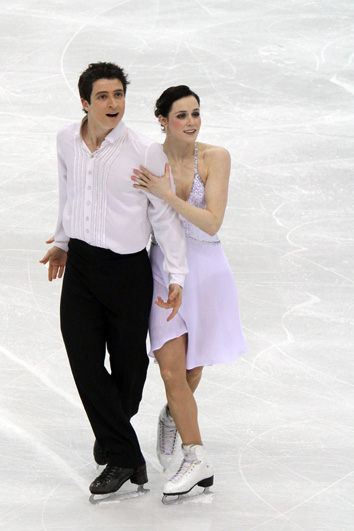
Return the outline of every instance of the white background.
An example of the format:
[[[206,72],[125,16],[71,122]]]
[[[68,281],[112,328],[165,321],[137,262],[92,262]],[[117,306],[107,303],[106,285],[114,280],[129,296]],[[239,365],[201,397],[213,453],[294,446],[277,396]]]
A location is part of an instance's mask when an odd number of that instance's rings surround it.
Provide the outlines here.
[[[353,182],[354,6],[352,0],[305,1],[301,0],[99,0],[1,0],[0,164],[1,172],[0,234],[1,250],[0,313],[1,476],[0,529],[8,531],[71,531],[94,530],[239,531],[354,530],[354,389]],[[114,60],[128,71],[131,81],[127,95],[126,123],[157,140],[164,141],[153,113],[154,102],[165,87],[185,83],[201,96],[203,125],[199,139],[227,147],[233,160],[228,211],[220,235],[238,285],[243,325],[250,351],[234,364],[207,368],[197,396],[203,439],[215,466],[215,483],[212,494],[192,497],[168,508],[161,503],[161,488],[166,480],[154,454],[157,416],[165,398],[157,366],[151,364],[140,411],[134,421],[148,465],[150,494],[136,496],[132,484],[125,484],[118,495],[99,505],[90,504],[88,486],[97,473],[91,456],[93,437],[76,392],[59,332],[58,309],[61,282],[47,283],[45,267],[37,262],[45,254],[45,239],[53,233],[57,212],[57,188],[55,138],[58,128],[82,117],[76,86],[78,78],[89,62]]]

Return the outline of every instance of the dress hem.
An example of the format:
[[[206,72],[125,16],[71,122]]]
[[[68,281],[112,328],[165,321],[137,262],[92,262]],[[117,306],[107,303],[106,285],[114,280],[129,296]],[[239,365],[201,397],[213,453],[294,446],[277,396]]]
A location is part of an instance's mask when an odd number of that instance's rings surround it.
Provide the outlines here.
[[[191,370],[197,367],[207,367],[211,366],[232,363],[238,361],[241,356],[249,352],[248,348],[242,350],[232,359],[219,359],[214,361],[188,366],[186,362],[186,370]],[[172,337],[166,340],[159,348],[151,348],[148,354],[149,357],[154,360],[154,363],[159,364],[153,353],[156,350],[158,350],[164,346],[167,342],[182,336],[184,333],[177,336]],[[187,358],[187,351],[186,353],[186,360]]]

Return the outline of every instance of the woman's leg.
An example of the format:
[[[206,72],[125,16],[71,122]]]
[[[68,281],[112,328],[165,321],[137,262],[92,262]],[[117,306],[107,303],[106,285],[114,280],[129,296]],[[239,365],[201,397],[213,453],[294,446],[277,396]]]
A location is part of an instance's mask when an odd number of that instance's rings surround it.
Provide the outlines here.
[[[164,500],[167,496],[183,494],[188,492],[197,485],[205,488],[213,485],[213,469],[201,440],[197,416],[197,408],[193,393],[199,383],[202,372],[201,366],[186,372],[186,355],[187,333],[179,337],[167,342],[160,350],[153,352],[159,364],[161,375],[165,385],[167,399],[169,408],[182,441],[183,460],[178,470],[170,480],[163,487]]]
[[[198,386],[200,382],[202,375],[203,367],[196,367],[194,368],[186,371],[186,376],[188,384],[192,392],[193,393],[194,393]]]
[[[198,423],[198,417],[197,406],[193,394],[192,387],[196,388],[200,380],[201,370],[199,377],[195,377],[198,371],[191,373],[189,378],[192,388],[187,380],[185,363],[186,357],[187,334],[184,334],[165,343],[162,348],[154,352],[155,357],[158,361],[162,378],[165,386],[168,405],[180,436],[184,445],[189,445],[194,444],[201,445],[202,443]]]

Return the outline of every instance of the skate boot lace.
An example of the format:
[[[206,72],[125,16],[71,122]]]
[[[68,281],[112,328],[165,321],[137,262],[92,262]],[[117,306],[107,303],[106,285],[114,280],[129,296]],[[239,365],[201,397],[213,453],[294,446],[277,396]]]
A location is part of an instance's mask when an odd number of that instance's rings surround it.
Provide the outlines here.
[[[119,468],[118,466],[111,465],[107,465],[106,467],[98,477],[97,476],[96,482],[102,484],[100,483],[105,483],[109,481],[115,476]]]
[[[170,425],[165,422],[161,418],[159,425],[159,444],[161,453],[168,455],[172,455],[174,452],[176,442],[177,434],[177,430],[174,424]]]
[[[177,482],[185,476],[189,475],[192,472],[196,465],[200,464],[200,461],[196,460],[192,461],[189,461],[183,460],[180,466],[180,467],[176,473],[170,480],[170,482],[175,483]]]

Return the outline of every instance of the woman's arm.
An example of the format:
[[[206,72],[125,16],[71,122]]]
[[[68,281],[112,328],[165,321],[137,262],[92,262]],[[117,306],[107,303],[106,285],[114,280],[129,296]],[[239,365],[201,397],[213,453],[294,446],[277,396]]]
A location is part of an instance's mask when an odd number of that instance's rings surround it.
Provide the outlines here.
[[[144,168],[140,166],[140,170],[134,170],[135,175],[131,178],[135,182],[134,187],[151,193],[161,198],[169,204],[170,206],[191,223],[210,235],[215,235],[220,228],[222,223],[227,203],[228,187],[230,171],[230,155],[226,149],[219,147],[211,147],[205,151],[205,164],[207,168],[207,179],[205,187],[206,205],[206,209],[202,209],[191,205],[176,195],[171,186],[170,177],[169,166],[166,164],[164,177],[159,178],[152,174]]]

